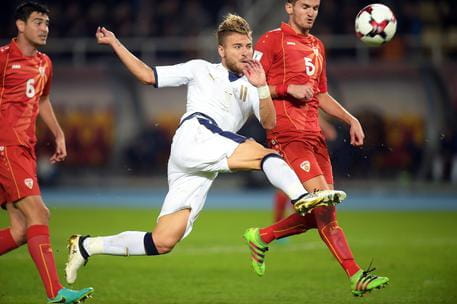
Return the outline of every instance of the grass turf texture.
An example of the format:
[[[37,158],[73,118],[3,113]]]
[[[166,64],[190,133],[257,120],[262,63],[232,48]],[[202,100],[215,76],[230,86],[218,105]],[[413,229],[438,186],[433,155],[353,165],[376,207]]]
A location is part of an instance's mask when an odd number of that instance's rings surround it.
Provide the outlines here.
[[[194,231],[168,255],[157,257],[124,257],[96,256],[91,258],[88,265],[81,270],[74,288],[91,286],[95,288],[94,298],[86,302],[97,304],[118,304],[183,303],[187,304],[258,303],[294,303],[457,303],[457,277],[457,212],[339,212],[340,225],[344,228],[356,259],[362,267],[367,265],[373,257],[376,273],[390,277],[392,283],[385,289],[377,290],[362,298],[353,298],[346,276],[314,230],[288,239],[285,243],[272,245],[266,259],[267,269],[264,277],[257,277],[251,269],[248,250],[241,237],[245,227],[267,225],[272,217],[269,211],[210,210],[203,211],[194,227]],[[52,210],[53,216],[51,222],[52,238],[59,271],[63,281],[63,270],[66,257],[66,238],[73,233],[100,235],[108,235],[127,230],[149,230],[153,227],[158,211],[134,209],[73,209],[60,208]],[[45,303],[45,298],[38,275],[31,262],[26,246],[0,257],[0,304]],[[6,213],[0,215],[0,228],[7,225]]]

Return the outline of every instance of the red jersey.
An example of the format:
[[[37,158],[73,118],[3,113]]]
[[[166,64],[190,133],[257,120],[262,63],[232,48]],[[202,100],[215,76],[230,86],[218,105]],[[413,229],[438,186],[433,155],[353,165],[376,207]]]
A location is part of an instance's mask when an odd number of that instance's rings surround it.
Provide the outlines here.
[[[285,135],[294,137],[299,136],[305,132],[320,132],[319,120],[318,119],[319,101],[316,97],[317,94],[327,92],[327,83],[325,50],[322,42],[317,38],[310,34],[304,35],[298,34],[287,23],[282,23],[280,28],[268,32],[261,36],[255,47],[254,58],[260,61],[264,68],[266,73],[267,81],[269,85],[307,84],[311,83],[314,90],[314,95],[312,99],[308,101],[303,101],[297,100],[289,96],[281,99],[274,99],[277,121],[275,128],[266,132],[269,138],[273,137],[277,138]]]
[[[52,75],[52,64],[50,58],[46,55],[40,52],[36,52],[35,56],[24,56],[18,47],[14,38],[9,44],[0,48],[0,146],[5,146],[20,145],[28,147],[33,151],[34,146],[36,142],[36,119],[39,112],[39,102],[41,97],[49,95]]]

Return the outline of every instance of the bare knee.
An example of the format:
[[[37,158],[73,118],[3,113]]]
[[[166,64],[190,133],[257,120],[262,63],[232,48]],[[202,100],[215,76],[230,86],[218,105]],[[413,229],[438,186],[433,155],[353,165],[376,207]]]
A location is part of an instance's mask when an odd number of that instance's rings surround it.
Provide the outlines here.
[[[25,225],[23,226],[12,226],[10,229],[11,234],[14,240],[19,247],[27,242],[26,232],[26,229]]]
[[[260,170],[262,161],[267,155],[272,154],[277,154],[277,152],[271,149],[266,148],[260,144],[253,140],[248,140],[239,146],[228,160],[229,168],[232,170]]]
[[[166,254],[172,251],[175,246],[178,243],[175,240],[168,238],[165,236],[157,235],[153,235],[154,244],[159,254]]]
[[[35,225],[48,225],[50,216],[50,212],[42,200],[40,196],[34,196],[23,199],[16,204],[18,208],[22,211],[26,219],[28,226]]]

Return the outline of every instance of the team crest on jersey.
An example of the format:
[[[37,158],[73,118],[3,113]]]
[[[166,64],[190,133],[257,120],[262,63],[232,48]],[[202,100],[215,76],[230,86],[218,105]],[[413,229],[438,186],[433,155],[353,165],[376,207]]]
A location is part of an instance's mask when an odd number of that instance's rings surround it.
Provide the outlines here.
[[[260,61],[263,56],[263,53],[259,51],[255,50],[253,55],[253,59],[257,61]]]
[[[33,185],[34,183],[32,178],[27,178],[25,179],[24,180],[24,184],[30,189],[34,188],[33,187]]]
[[[39,74],[42,76],[46,75],[45,74],[45,67],[41,66],[39,68]]]
[[[310,162],[307,160],[305,161],[304,161],[300,164],[300,168],[306,172],[310,172],[311,166]]]
[[[319,49],[317,47],[313,47],[313,51],[315,55],[315,56],[319,56]]]

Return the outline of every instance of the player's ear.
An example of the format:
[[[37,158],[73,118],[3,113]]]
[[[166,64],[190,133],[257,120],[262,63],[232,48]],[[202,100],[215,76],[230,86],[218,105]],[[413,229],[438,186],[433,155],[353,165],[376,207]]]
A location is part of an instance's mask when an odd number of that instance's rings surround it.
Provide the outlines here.
[[[293,11],[293,4],[289,2],[286,2],[285,4],[285,8],[286,12],[288,15],[292,15]]]
[[[19,33],[23,33],[25,30],[25,22],[22,20],[18,19],[17,21],[16,19],[16,25]]]
[[[219,55],[221,58],[225,58],[225,50],[222,44],[221,46],[219,43],[218,47],[218,51]]]

